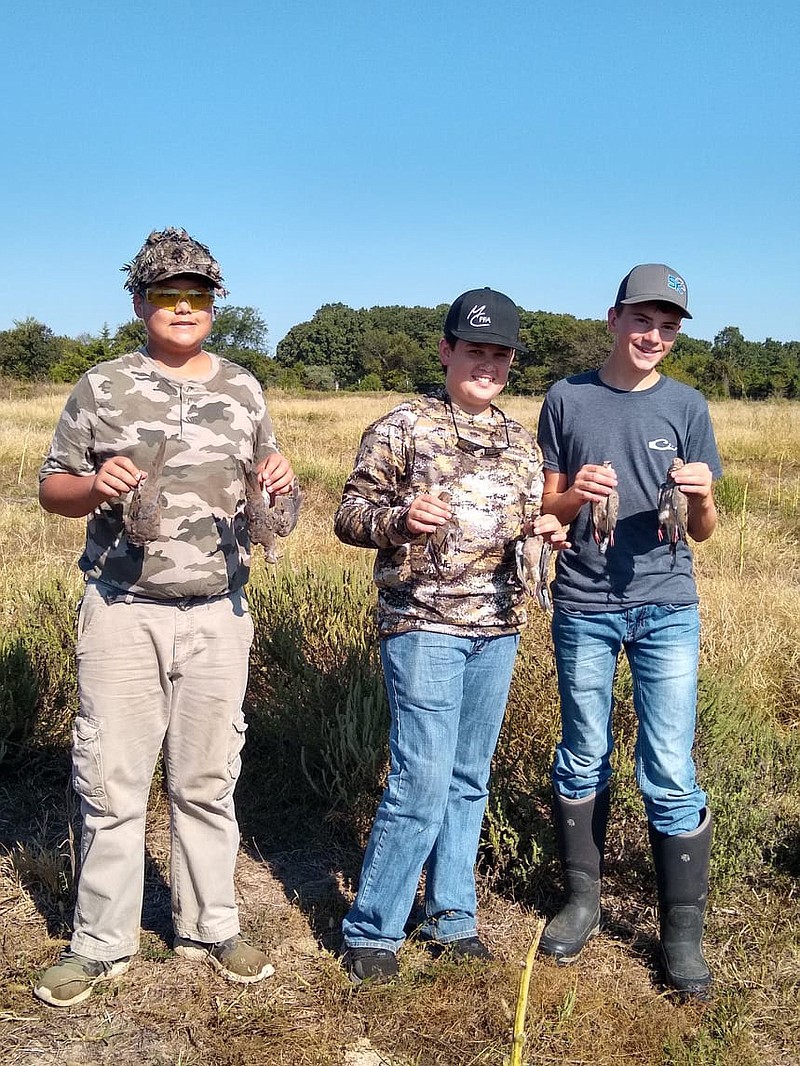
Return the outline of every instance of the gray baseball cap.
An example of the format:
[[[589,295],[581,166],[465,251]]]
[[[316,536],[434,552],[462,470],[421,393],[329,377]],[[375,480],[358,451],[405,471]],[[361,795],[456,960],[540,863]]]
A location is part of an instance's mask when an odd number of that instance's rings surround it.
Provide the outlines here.
[[[615,302],[615,306],[649,302],[658,302],[670,304],[679,310],[683,318],[691,319],[692,315],[688,312],[688,289],[682,276],[665,264],[642,264],[634,267],[621,282]]]
[[[153,230],[133,260],[122,267],[129,275],[123,286],[133,293],[142,292],[148,286],[181,274],[196,275],[204,279],[223,297],[227,295],[219,263],[211,254],[208,247],[190,236],[186,230],[172,227],[161,231]]]

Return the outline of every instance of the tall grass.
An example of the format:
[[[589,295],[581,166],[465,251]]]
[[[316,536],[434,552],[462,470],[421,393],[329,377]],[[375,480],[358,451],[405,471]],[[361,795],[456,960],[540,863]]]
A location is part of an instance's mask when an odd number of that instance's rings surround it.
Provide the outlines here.
[[[747,404],[739,401],[711,404],[725,471],[717,492],[721,517],[717,533],[695,550],[703,627],[697,753],[700,776],[716,815],[710,927],[711,955],[725,991],[701,1020],[682,1022],[651,1004],[632,1003],[633,977],[611,945],[603,974],[533,976],[530,1037],[548,1048],[548,1061],[613,1062],[614,1049],[627,1048],[632,1061],[686,1066],[788,1061],[800,1048],[796,1001],[800,978],[790,970],[799,950],[790,915],[798,916],[795,879],[800,875],[800,551],[800,406],[786,403]],[[250,594],[256,629],[247,712],[251,727],[239,801],[247,834],[285,846],[320,829],[345,846],[363,842],[385,772],[387,711],[376,649],[372,553],[343,546],[333,536],[330,520],[364,426],[397,402],[397,396],[275,396],[269,398],[280,442],[299,472],[306,496],[303,515],[276,568],[255,557]],[[83,522],[43,515],[36,502],[36,473],[67,390],[0,397],[0,771],[66,748],[76,697],[72,664],[73,620],[80,587],[74,564],[83,542]],[[554,844],[549,814],[549,766],[559,729],[557,692],[547,619],[535,611],[521,648],[497,756],[480,860],[484,885],[540,914],[553,906],[556,890]],[[607,876],[612,924],[635,947],[629,915],[638,929],[652,917],[652,883],[641,803],[632,773],[635,727],[629,671],[622,663],[616,683],[617,768]],[[445,970],[428,979],[425,996],[414,983],[390,994],[396,1047],[419,1063],[449,1061],[419,1052],[414,1028],[441,1024],[455,1040],[466,1016],[444,1001],[454,977]],[[467,993],[471,1022],[483,1034],[468,1061],[502,1062],[503,992],[477,983]],[[36,843],[7,855],[4,863],[47,888],[47,846]],[[508,398],[507,411],[533,428],[540,404],[532,399]],[[359,1010],[367,1027],[387,1017],[379,998],[365,998]],[[63,910],[64,852],[49,876]]]

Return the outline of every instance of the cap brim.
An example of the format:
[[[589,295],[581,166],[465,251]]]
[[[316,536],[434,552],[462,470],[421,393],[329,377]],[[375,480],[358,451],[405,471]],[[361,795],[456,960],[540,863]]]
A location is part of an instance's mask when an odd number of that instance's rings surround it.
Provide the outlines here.
[[[518,341],[510,341],[508,338],[482,331],[451,330],[452,335],[462,340],[476,343],[493,344],[507,348],[512,348],[516,351],[521,352],[528,352],[527,346]]]
[[[654,303],[665,304],[675,308],[683,318],[690,319],[693,317],[686,308],[675,302],[666,298],[660,294],[645,294],[630,298],[620,301],[621,305],[631,305],[641,303]]]
[[[180,270],[164,271],[159,272],[148,280],[146,284],[150,285],[167,280],[172,277],[187,276],[200,278],[206,282],[213,288],[222,292],[223,287],[220,283],[201,271],[188,269],[178,269]]]

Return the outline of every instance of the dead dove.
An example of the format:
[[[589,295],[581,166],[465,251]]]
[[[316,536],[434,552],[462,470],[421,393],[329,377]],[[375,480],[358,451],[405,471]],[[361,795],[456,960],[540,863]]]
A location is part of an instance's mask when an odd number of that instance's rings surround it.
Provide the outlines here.
[[[128,543],[135,547],[141,547],[160,538],[161,510],[164,500],[161,490],[161,479],[165,461],[166,439],[163,435],[149,472],[141,474],[134,489],[125,522]]]
[[[518,577],[526,592],[535,598],[541,608],[550,613],[552,608],[548,585],[549,564],[552,550],[541,535],[532,534],[518,539],[516,543],[516,560]]]
[[[442,575],[448,564],[449,556],[458,549],[461,537],[461,531],[456,518],[452,517],[449,521],[440,526],[432,533],[428,535],[425,545],[425,553],[433,565],[438,575]],[[445,491],[434,492],[430,494],[448,506],[452,503],[451,494]]]
[[[592,502],[591,513],[594,539],[598,543],[600,552],[604,555],[609,546],[614,546],[614,533],[617,522],[619,509],[619,496],[616,489],[612,489],[608,496],[599,501]],[[609,460],[603,461],[603,467],[611,469],[613,463]]]
[[[259,481],[258,474],[254,468],[247,468],[242,464],[245,489],[245,513],[250,543],[263,545],[265,552],[265,557],[268,562],[277,562],[276,543],[276,535],[285,537],[295,528],[303,496],[296,477],[293,481],[291,493],[277,496],[271,506],[269,494]]]
[[[659,488],[657,511],[658,511],[658,538],[660,542],[667,538],[674,556],[677,550],[678,540],[686,541],[688,514],[688,498],[672,478],[673,473],[684,466],[684,461],[676,456],[672,461],[668,470],[665,481]]]

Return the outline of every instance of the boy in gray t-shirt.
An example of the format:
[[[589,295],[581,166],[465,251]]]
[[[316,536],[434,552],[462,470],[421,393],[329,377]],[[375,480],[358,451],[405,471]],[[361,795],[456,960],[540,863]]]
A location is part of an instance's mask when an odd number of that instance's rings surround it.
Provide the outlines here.
[[[711,837],[711,816],[705,793],[698,787],[691,752],[695,732],[699,622],[691,553],[684,535],[701,542],[712,535],[717,519],[712,486],[721,469],[706,402],[698,392],[658,373],[658,365],[674,346],[683,318],[689,318],[686,284],[679,274],[661,263],[635,266],[622,282],[607,321],[614,338],[612,352],[600,369],[562,380],[548,391],[540,416],[539,439],[545,458],[543,509],[571,526],[571,548],[559,553],[554,591],[553,629],[561,700],[562,732],[553,769],[555,823],[568,897],[566,905],[544,930],[540,949],[563,963],[574,960],[600,923],[600,887],[610,780],[612,688],[618,655],[624,646],[634,679],[634,703],[640,727],[636,747],[636,777],[643,795],[657,875],[662,952],[667,983],[686,995],[704,996],[712,978],[701,951]]]

